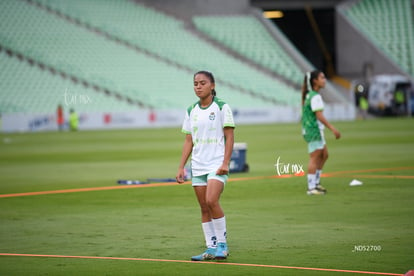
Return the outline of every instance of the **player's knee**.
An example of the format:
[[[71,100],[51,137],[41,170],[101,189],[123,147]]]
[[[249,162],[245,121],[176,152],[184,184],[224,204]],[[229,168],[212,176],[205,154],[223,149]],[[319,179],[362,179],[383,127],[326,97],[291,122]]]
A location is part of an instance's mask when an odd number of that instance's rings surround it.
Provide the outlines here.
[[[218,201],[214,199],[207,199],[207,205],[209,210],[213,210],[219,206]]]
[[[329,154],[326,150],[323,155],[323,160],[326,161],[328,159],[329,155]]]
[[[208,214],[210,211],[210,209],[207,203],[203,204],[200,205],[202,215],[203,214]]]

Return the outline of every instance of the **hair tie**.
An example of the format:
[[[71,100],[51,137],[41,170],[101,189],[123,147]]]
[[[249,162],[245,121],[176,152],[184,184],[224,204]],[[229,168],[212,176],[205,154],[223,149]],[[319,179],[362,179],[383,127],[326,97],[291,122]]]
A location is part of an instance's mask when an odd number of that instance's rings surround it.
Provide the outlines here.
[[[307,72],[306,75],[306,80],[307,90],[310,91],[312,90],[311,82],[310,80],[311,76],[311,72]]]

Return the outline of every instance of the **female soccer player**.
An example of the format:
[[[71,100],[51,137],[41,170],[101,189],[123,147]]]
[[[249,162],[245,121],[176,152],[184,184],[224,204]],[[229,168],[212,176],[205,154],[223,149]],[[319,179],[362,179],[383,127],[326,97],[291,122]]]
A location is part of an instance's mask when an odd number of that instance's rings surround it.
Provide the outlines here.
[[[326,85],[326,79],[324,73],[318,70],[308,72],[307,71],[302,89],[302,104],[303,108],[302,113],[302,133],[305,140],[308,144],[308,151],[310,155],[310,159],[308,165],[308,175],[307,173],[308,186],[307,195],[322,195],[327,192],[325,188],[320,185],[320,178],[323,167],[328,157],[328,152],[323,130],[325,126],[332,131],[336,138],[339,139],[342,134],[330,124],[323,114],[324,103],[318,91]]]
[[[200,71],[194,75],[194,89],[199,101],[189,107],[185,115],[182,132],[186,134],[181,159],[176,177],[178,183],[184,183],[184,167],[191,153],[192,184],[201,209],[201,219],[207,250],[201,254],[193,257],[190,260],[199,261],[217,259],[226,259],[229,253],[226,237],[226,219],[223,211],[219,203],[219,199],[228,178],[229,168],[234,142],[234,130],[235,126],[232,112],[228,104],[216,97],[214,76],[210,72]]]

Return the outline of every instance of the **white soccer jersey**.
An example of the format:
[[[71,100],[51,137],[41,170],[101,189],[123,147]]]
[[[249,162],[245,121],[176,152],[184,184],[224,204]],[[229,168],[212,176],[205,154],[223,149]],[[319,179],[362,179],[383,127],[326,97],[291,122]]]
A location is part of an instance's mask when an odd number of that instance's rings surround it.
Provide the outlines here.
[[[210,106],[206,108],[202,108],[198,102],[188,108],[185,117],[182,129],[183,133],[192,135],[193,145],[191,162],[192,172],[192,176],[198,176],[214,172],[220,167],[224,159],[225,141],[223,127],[235,127],[232,111],[228,104],[215,97]]]
[[[316,94],[318,95],[313,96],[311,100],[311,108],[313,112],[320,111],[322,111],[324,108],[324,104],[322,98],[320,94]],[[318,120],[317,119],[318,126],[320,130],[322,130],[326,127]]]

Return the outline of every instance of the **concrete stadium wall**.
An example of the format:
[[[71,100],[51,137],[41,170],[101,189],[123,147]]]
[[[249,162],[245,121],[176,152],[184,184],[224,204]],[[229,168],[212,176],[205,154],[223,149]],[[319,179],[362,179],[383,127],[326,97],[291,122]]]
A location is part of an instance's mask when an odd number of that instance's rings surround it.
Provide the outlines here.
[[[250,6],[250,0],[176,0],[172,1],[160,0],[135,0],[135,1],[159,8],[160,9],[174,14],[179,17],[188,19],[195,15],[224,14],[239,14],[246,13]]]
[[[184,120],[185,110],[149,111],[151,110],[140,110],[133,112],[85,112],[79,113],[79,130],[129,129],[173,127],[180,129]],[[251,124],[286,123],[300,122],[301,112],[300,108],[281,106],[276,106],[273,108],[233,108],[233,114],[236,125]],[[56,114],[28,114],[18,113],[16,114],[7,114],[3,115],[0,121],[0,132],[6,133],[15,132],[26,132],[57,131]],[[324,114],[329,120],[336,121],[347,121],[356,119],[356,110],[354,106],[350,104],[327,104],[324,110]],[[66,129],[68,129],[68,122],[66,122]]]

